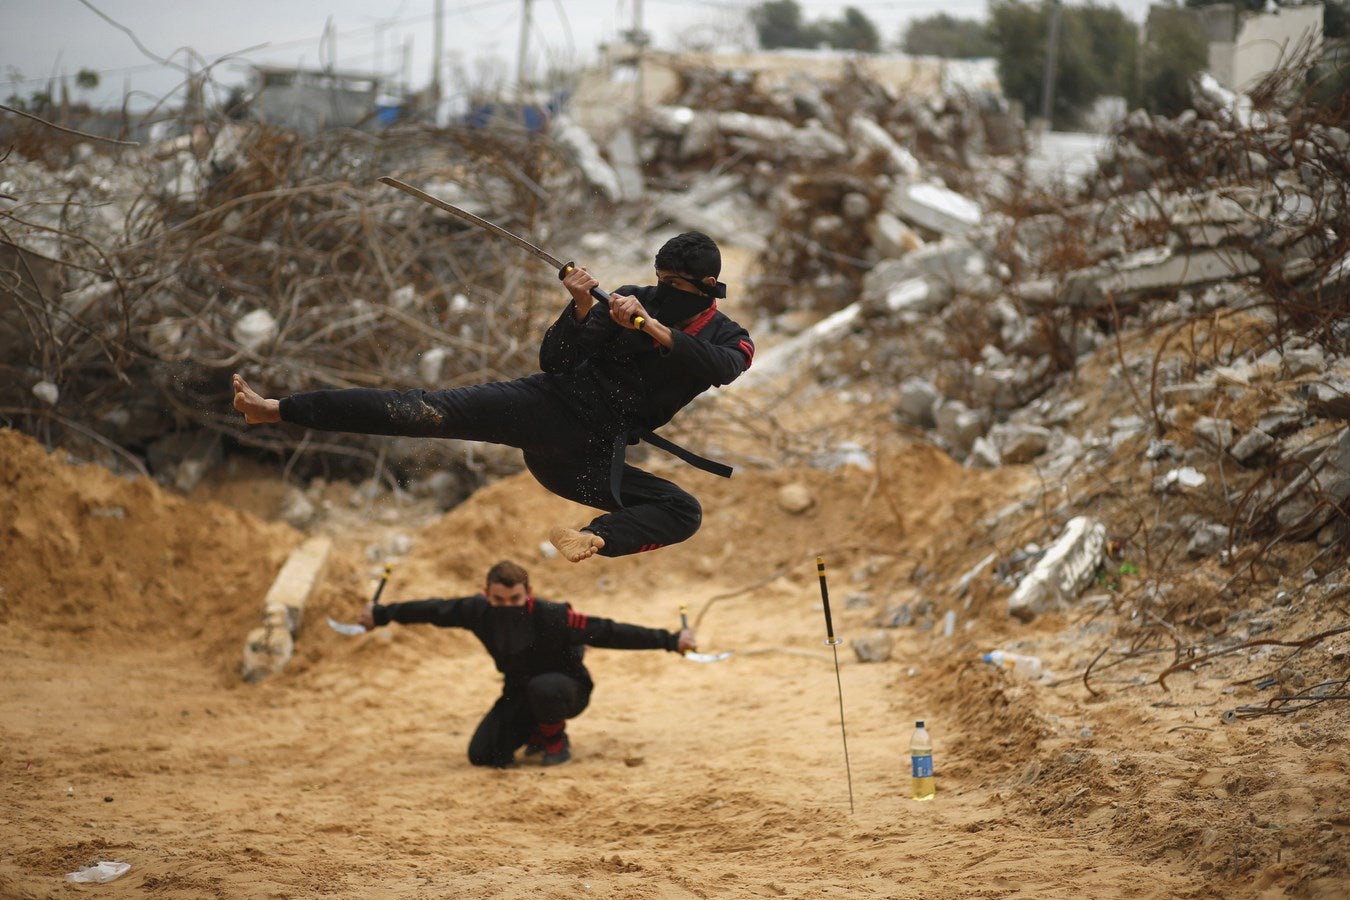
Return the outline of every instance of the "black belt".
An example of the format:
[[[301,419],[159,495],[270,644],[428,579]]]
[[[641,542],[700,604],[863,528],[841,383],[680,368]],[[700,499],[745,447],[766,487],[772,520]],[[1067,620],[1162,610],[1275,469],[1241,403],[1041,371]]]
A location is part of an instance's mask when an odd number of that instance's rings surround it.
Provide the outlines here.
[[[704,471],[723,477],[730,478],[734,469],[727,464],[708,459],[662,437],[649,430],[618,434],[615,439],[615,444],[611,464],[611,492],[619,506],[623,505],[620,494],[625,448],[631,442],[641,440],[673,455],[685,462]]]

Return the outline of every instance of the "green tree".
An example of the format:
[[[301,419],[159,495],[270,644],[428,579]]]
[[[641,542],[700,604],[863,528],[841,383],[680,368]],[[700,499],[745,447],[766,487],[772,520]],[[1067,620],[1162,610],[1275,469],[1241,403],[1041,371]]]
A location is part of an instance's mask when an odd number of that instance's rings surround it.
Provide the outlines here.
[[[1148,42],[1142,53],[1138,103],[1150,112],[1173,117],[1191,106],[1190,81],[1193,75],[1205,69],[1208,63],[1208,41],[1200,25],[1185,9],[1155,7],[1150,13]]]
[[[769,0],[752,8],[750,12],[750,20],[756,31],[760,46],[765,49],[788,48],[813,48],[824,45],[839,49],[863,52],[877,52],[881,45],[879,33],[870,19],[856,7],[846,7],[841,18],[836,20],[825,19],[809,22],[803,21],[801,7],[793,0]]]
[[[1118,9],[1089,5],[1062,8],[1054,75],[1052,120],[1055,128],[1073,127],[1096,99],[1104,95],[1129,96],[1138,30]],[[996,48],[997,64],[1005,95],[1020,102],[1026,110],[1039,111],[1044,84],[1048,33],[1054,0],[1032,5],[1009,0],[991,0],[989,35]]]
[[[1221,3],[1231,5],[1240,11],[1262,11],[1266,4],[1266,0],[1185,0],[1185,8],[1197,8],[1214,5]]]
[[[96,89],[100,83],[100,77],[96,71],[89,69],[80,69],[75,78],[76,86],[81,89],[86,90]]]
[[[1048,15],[1045,6],[1019,3],[1014,0],[992,0],[989,7],[989,35],[997,50],[996,57],[999,77],[1005,96],[1021,103],[1025,110],[1039,110],[1045,61]]]
[[[905,31],[900,46],[905,53],[918,56],[933,56],[950,59],[985,58],[995,56],[996,49],[983,22],[958,19],[946,13],[939,13],[933,16],[914,20]]]
[[[1323,19],[1324,38],[1331,40],[1339,40],[1350,37],[1350,0],[1325,0]]]
[[[879,52],[881,45],[880,35],[874,23],[863,13],[855,7],[846,7],[840,20],[832,22],[826,21],[821,23],[821,27],[825,34],[826,43],[837,49],[871,53]]]
[[[803,48],[815,46],[814,37],[802,21],[801,7],[794,0],[769,0],[750,10],[751,21],[756,30],[760,46],[765,49],[784,48]]]

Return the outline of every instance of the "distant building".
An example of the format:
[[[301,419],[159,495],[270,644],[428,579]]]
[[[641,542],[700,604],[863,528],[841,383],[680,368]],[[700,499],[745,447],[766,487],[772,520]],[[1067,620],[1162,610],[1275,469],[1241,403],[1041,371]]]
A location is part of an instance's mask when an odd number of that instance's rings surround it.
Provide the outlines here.
[[[1319,3],[1295,6],[1277,6],[1271,3],[1263,13],[1241,10],[1231,4],[1218,4],[1186,10],[1199,24],[1208,41],[1208,72],[1225,88],[1236,91],[1248,91],[1266,75],[1295,58],[1302,58],[1310,65],[1316,63],[1322,51],[1324,6]]]
[[[368,73],[258,65],[253,68],[253,94],[250,104],[251,113],[261,121],[282,125],[305,135],[312,135],[328,128],[381,128],[398,118],[399,105],[382,97],[380,76]]]

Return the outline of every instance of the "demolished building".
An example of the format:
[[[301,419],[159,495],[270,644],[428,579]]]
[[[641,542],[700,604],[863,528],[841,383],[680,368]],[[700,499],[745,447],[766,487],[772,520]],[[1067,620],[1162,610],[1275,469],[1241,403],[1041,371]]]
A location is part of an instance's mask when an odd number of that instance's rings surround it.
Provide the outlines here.
[[[546,135],[405,125],[381,134],[327,133],[308,138],[263,124],[214,125],[209,149],[182,143],[105,155],[71,141],[45,162],[13,156],[2,165],[8,245],[2,405],[11,423],[116,468],[133,468],[185,489],[228,447],[286,454],[297,474],[377,473],[399,489],[438,495],[447,506],[520,461],[487,448],[247,434],[229,413],[223,390],[235,369],[280,393],[322,386],[456,384],[532,371],[534,341],[556,308],[556,278],[375,182],[389,173],[575,257],[596,257],[595,271],[646,271],[648,234],[699,228],[751,260],[738,291],[765,349],[738,391],[765,408],[841,393],[892,404],[896,428],[915,429],[966,466],[1031,466],[1054,482],[1133,453],[1158,503],[1206,502],[1173,533],[1196,559],[1281,539],[1344,547],[1350,466],[1343,437],[1349,391],[1346,128],[1318,106],[1261,107],[1207,79],[1196,82],[1195,109],[1173,119],[1131,114],[1097,173],[1073,191],[1029,178],[1021,125],[990,97],[953,93],[913,99],[847,66],[833,79],[744,79],[701,63],[676,68],[673,92],[632,120],[628,144],[563,119]],[[747,465],[775,465],[764,448],[746,451],[729,429],[692,426],[693,447]],[[811,460],[859,459],[859,435],[837,435],[839,448],[784,440],[773,452]],[[1108,403],[1074,396],[1078,368],[1113,353]],[[1169,336],[1161,345],[1125,352],[1121,334],[1142,329]],[[1067,504],[1042,524],[1047,539],[1079,511]]]

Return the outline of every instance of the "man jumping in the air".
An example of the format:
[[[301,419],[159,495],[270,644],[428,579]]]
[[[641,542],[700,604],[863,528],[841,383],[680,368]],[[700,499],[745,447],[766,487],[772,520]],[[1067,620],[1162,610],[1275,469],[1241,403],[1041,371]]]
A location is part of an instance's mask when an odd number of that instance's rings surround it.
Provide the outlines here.
[[[624,286],[611,294],[608,310],[588,293],[599,284],[584,268],[573,268],[562,281],[573,299],[545,335],[539,352],[542,372],[522,378],[437,391],[359,389],[311,391],[271,400],[256,393],[238,373],[233,376],[234,404],[249,424],[287,422],[321,430],[484,441],[521,448],[527,468],[544,487],[562,497],[606,512],[580,528],[553,527],[549,540],[573,563],[597,554],[614,557],[658,548],[691,538],[702,522],[699,502],[675,484],[623,462],[625,446],[643,438],[705,467],[712,465],[651,434],[702,391],[731,382],[750,366],[755,349],[747,331],[717,309],[716,300],[725,296],[725,286],[717,281],[722,260],[716,244],[704,234],[691,231],[668,240],[655,256],[656,286]]]

